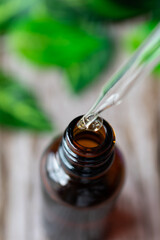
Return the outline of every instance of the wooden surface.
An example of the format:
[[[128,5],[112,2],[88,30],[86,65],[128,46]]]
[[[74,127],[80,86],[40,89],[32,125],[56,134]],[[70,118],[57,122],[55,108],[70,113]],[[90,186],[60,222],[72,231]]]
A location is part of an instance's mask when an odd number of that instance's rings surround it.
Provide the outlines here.
[[[109,121],[115,130],[117,138],[117,143],[121,149],[125,157],[127,173],[124,187],[111,219],[111,227],[108,233],[107,240],[160,240],[160,170],[159,166],[160,154],[160,109],[159,105],[160,95],[160,86],[157,80],[149,78],[144,81],[136,85],[132,91],[121,105],[109,110],[103,114],[104,118]],[[9,131],[1,129],[0,132],[0,240],[46,240],[41,224],[41,205],[40,190],[39,167],[40,157],[43,151],[52,138],[56,133],[48,135],[35,135],[30,133]],[[94,101],[107,78],[116,68],[118,63],[122,61],[122,57],[116,60],[117,62],[111,71],[103,76],[100,82],[94,85],[79,96],[72,96],[67,90],[62,78],[61,74],[52,70],[45,72],[25,64],[7,53],[3,53],[0,61],[4,68],[9,69],[23,80],[29,83],[35,90],[46,110],[55,121],[57,132],[62,132],[71,120],[78,115],[85,113]]]

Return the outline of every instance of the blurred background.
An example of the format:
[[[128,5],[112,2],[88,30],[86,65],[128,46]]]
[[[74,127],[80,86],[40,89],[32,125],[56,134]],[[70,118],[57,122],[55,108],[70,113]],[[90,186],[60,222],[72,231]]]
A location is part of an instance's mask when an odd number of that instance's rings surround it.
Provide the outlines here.
[[[125,0],[32,0],[25,1],[19,0],[0,0],[0,7],[0,240],[46,240],[41,224],[41,207],[39,171],[40,158],[45,148],[54,136],[63,132],[72,119],[87,112],[98,96],[103,85],[122,63],[127,60],[132,53],[150,33],[159,22],[160,14],[160,0],[135,0],[133,3]],[[125,157],[127,172],[126,183],[111,220],[111,226],[106,239],[146,239],[153,239],[158,240],[160,235],[160,219],[159,160],[160,152],[159,148],[160,140],[159,136],[160,116],[159,102],[160,98],[160,63],[154,70],[151,76],[134,86],[132,91],[121,105],[108,110],[102,116],[111,123],[116,132],[117,142],[121,148]]]

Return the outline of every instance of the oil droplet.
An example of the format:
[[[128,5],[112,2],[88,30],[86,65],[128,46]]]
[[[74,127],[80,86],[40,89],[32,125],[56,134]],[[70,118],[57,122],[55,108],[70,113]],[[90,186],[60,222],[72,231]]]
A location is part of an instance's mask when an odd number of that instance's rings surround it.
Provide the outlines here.
[[[81,129],[92,131],[97,131],[102,127],[103,123],[103,119],[97,116],[98,115],[91,114],[87,116],[83,116],[77,124],[78,128]]]

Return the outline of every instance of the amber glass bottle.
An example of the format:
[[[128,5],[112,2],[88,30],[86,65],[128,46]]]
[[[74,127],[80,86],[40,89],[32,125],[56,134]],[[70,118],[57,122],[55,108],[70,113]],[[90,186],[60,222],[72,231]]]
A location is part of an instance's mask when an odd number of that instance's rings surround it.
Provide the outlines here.
[[[63,136],[53,141],[44,154],[41,163],[41,175],[43,190],[43,219],[48,237],[52,240],[102,240],[106,230],[108,213],[112,207],[121,190],[124,180],[124,176],[125,172],[124,167],[124,163],[120,152],[115,145],[115,135],[111,126],[103,119],[103,126],[97,131],[92,131],[80,130],[77,126],[80,116],[71,122],[67,128]]]

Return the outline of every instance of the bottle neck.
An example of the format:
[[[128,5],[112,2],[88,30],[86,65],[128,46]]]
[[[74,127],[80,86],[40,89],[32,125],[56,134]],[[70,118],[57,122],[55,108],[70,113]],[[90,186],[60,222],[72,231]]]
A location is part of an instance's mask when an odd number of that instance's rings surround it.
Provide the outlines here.
[[[78,117],[71,122],[67,128],[62,139],[61,144],[59,148],[59,154],[62,164],[62,165],[69,175],[86,179],[95,179],[103,175],[108,168],[109,168],[112,163],[114,159],[114,154],[115,136],[114,131],[110,125],[103,119],[103,125],[101,129],[96,132],[83,130],[78,129],[77,124],[81,117]]]

